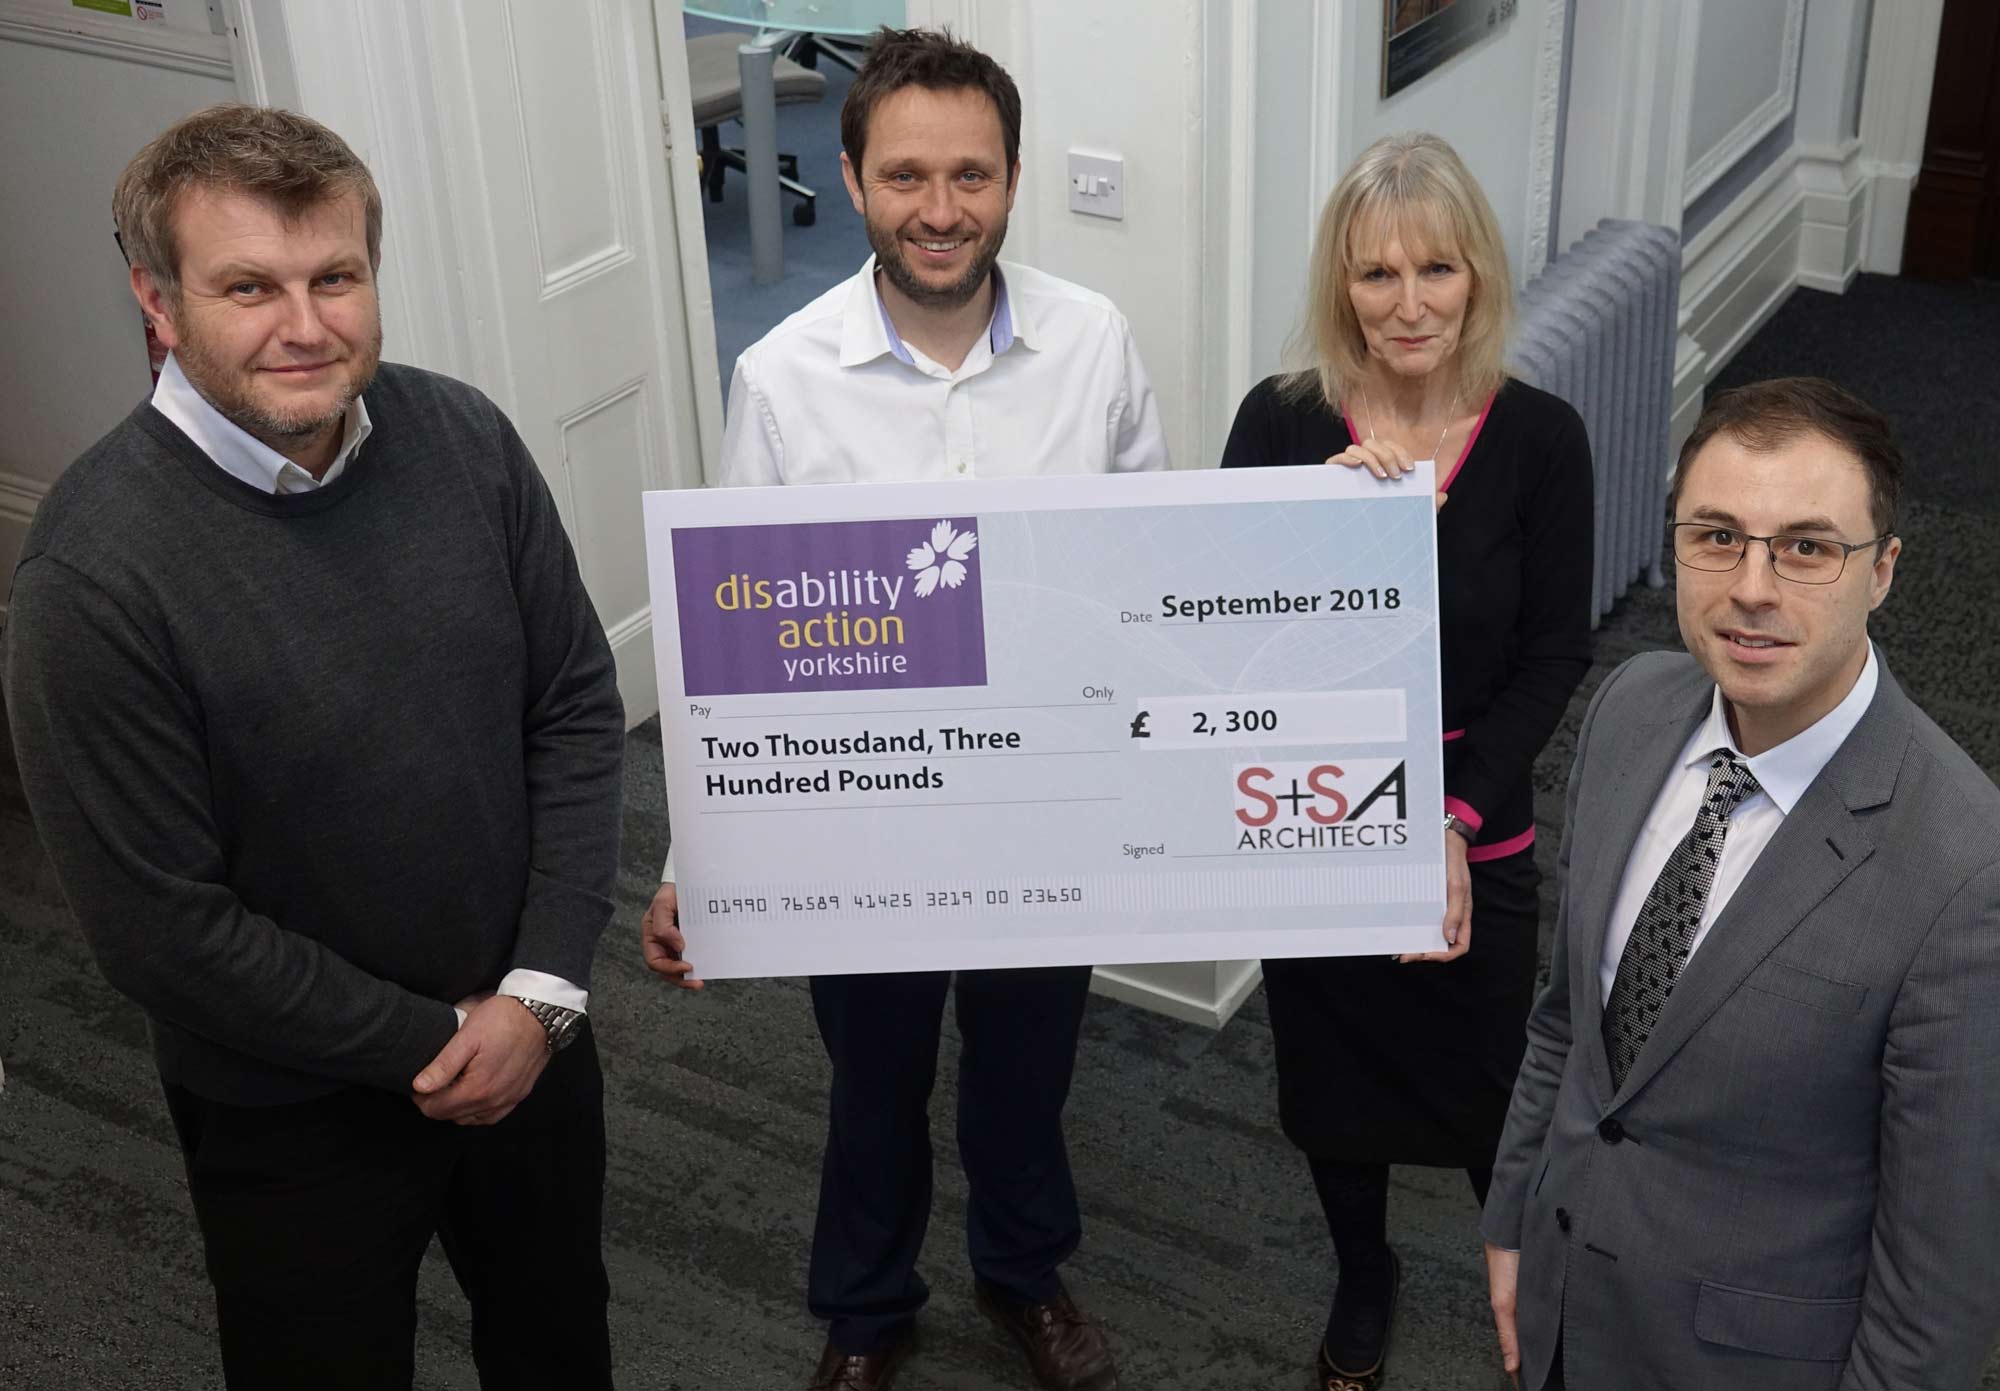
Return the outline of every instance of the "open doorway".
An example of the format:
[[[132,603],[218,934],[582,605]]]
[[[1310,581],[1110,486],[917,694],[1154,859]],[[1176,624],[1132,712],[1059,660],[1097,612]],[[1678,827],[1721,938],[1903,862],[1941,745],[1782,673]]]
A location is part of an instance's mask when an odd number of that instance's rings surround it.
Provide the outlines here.
[[[777,42],[777,143],[792,185],[781,193],[783,276],[771,284],[757,284],[753,271],[749,186],[746,173],[725,155],[718,177],[716,153],[741,148],[744,143],[740,115],[704,126],[704,91],[721,94],[707,110],[728,109],[736,45],[757,38],[757,29],[715,17],[742,8],[725,0],[688,0],[680,17],[687,42],[696,127],[700,130],[701,204],[718,364],[724,392],[738,355],[796,310],[853,275],[870,254],[863,223],[853,212],[841,177],[839,113],[854,74],[843,58],[858,57],[858,38],[833,38],[824,44]],[[885,21],[902,23],[900,2],[892,7],[861,5],[840,7],[856,11],[892,8]],[[854,28],[879,17],[857,14]]]

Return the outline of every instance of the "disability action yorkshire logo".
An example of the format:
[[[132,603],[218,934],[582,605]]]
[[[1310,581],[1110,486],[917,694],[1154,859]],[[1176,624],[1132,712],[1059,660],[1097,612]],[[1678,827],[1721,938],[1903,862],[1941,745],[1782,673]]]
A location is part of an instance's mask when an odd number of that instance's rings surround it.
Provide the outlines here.
[[[673,549],[685,692],[688,696],[985,685],[986,657],[977,523],[971,518],[924,521],[826,522],[674,529]]]

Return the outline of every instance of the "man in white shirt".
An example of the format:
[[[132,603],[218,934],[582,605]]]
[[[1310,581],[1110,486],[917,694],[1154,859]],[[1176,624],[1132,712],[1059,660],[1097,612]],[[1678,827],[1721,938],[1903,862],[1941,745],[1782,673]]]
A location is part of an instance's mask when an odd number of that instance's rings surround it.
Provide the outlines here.
[[[858,274],[785,320],[739,358],[732,383],[721,482],[735,486],[1143,470],[1169,466],[1156,404],[1124,318],[1104,297],[998,257],[1019,179],[1020,98],[1013,82],[989,57],[939,32],[883,30],[851,88],[842,113],[843,173],[875,253]],[[1058,1273],[1080,1238],[1080,1220],[1060,1125],[1090,975],[1088,967],[959,973],[955,1008],[963,1040],[957,1136],[969,1184],[968,1245],[980,1307],[1021,1345],[1040,1384],[1061,1391],[1106,1391],[1118,1378],[1104,1335],[1075,1308]],[[914,1268],[929,1216],[933,1172],[927,1111],[950,973],[815,977],[814,1010],[834,1069],[829,1133],[809,1280],[809,1307],[830,1329],[811,1387],[871,1391],[892,1384],[928,1289]],[[685,987],[699,985],[682,953],[671,857],[642,933],[649,966]]]
[[[1689,655],[1643,654],[1609,676],[1585,718],[1569,789],[1561,854],[1562,900],[1548,988],[1537,1005],[1482,1224],[1496,1324],[1507,1368],[1529,1387],[1971,1389],[2000,1319],[2000,790],[1902,692],[1867,637],[1867,615],[1887,597],[1901,549],[1893,524],[1902,460],[1884,418],[1829,381],[1785,378],[1726,392],[1710,404],[1680,455],[1672,494],[1680,628]]]

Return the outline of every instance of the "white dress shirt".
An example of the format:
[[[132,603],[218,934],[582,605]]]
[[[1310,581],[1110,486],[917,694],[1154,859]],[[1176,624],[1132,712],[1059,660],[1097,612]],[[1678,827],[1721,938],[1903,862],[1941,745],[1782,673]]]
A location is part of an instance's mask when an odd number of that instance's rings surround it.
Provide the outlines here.
[[[868,481],[923,481],[982,476],[1133,471],[1169,467],[1157,402],[1123,315],[1103,296],[1016,263],[999,265],[993,319],[955,372],[904,344],[879,297],[873,256],[856,275],[793,314],[740,355],[732,379],[719,482],[727,486]]]
[[[1104,296],[1020,264],[1000,262],[990,324],[955,372],[903,342],[880,296],[873,255],[858,273],[784,320],[738,358],[732,379],[719,479],[722,486],[938,480],[984,476],[1145,471],[1171,467],[1157,405],[1125,317]],[[663,883],[675,879],[671,848],[662,872]]]
[[[313,491],[333,484],[373,429],[364,404],[358,396],[348,407],[343,425],[343,438],[335,459],[320,479],[232,423],[201,396],[185,376],[174,355],[168,354],[150,403],[186,434],[219,468],[262,492],[284,495]]]
[[[220,469],[250,486],[275,495],[305,493],[333,485],[373,430],[364,403],[358,396],[348,407],[343,424],[343,439],[333,462],[320,479],[253,437],[222,415],[188,380],[174,356],[168,354],[150,403],[174,424]],[[496,993],[523,997],[582,1012],[587,1008],[588,992],[563,978],[537,971],[516,969],[503,976]],[[466,1011],[454,1005],[461,1026],[465,1022]]]
[[[1694,823],[1708,777],[1710,754],[1723,747],[1747,764],[1759,787],[1732,811],[1721,856],[1690,952],[1698,950],[1712,925],[1797,802],[1860,721],[1876,692],[1880,669],[1871,643],[1861,672],[1846,698],[1812,726],[1755,758],[1743,755],[1731,733],[1722,692],[1716,688],[1710,713],[1683,748],[1679,762],[1656,797],[1625,866],[1606,932],[1600,970],[1601,999],[1608,1002],[1620,959],[1643,904],[1673,850]]]

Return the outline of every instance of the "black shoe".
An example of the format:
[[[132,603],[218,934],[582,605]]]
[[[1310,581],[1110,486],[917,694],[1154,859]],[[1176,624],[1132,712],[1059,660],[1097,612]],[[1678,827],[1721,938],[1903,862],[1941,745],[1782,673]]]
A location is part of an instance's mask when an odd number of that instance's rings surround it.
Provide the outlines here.
[[[1384,1383],[1386,1376],[1386,1358],[1401,1277],[1400,1259],[1390,1250],[1390,1291],[1388,1304],[1380,1316],[1379,1337],[1365,1337],[1372,1329],[1359,1330],[1375,1350],[1372,1363],[1361,1370],[1350,1370],[1336,1363],[1330,1355],[1324,1339],[1317,1351],[1314,1391],[1373,1391]],[[1368,1311],[1363,1317],[1371,1317],[1374,1311]]]

